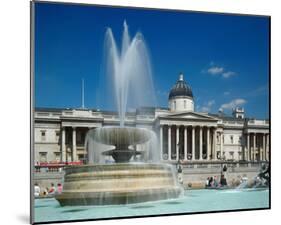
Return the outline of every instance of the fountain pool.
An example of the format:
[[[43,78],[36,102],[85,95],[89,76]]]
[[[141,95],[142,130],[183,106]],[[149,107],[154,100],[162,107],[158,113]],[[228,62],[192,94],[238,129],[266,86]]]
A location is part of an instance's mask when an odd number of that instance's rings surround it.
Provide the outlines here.
[[[182,198],[173,199],[150,202],[146,202],[134,204],[113,205],[95,206],[69,206],[61,207],[59,203],[54,198],[46,199],[35,199],[35,221],[38,222],[70,220],[90,219],[130,217],[156,215],[174,214],[181,213],[191,213],[216,211],[249,209],[268,208],[269,206],[269,189],[257,188],[259,189],[243,189],[237,190],[233,189],[223,190],[208,190],[204,189],[200,190],[187,190]]]

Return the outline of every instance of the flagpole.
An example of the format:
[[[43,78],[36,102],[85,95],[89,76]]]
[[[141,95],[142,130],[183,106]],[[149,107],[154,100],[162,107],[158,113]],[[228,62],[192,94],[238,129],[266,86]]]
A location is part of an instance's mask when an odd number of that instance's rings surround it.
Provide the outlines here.
[[[81,89],[82,93],[81,97],[82,95],[82,109],[86,108],[85,107],[84,102],[84,80],[82,77],[82,91]]]

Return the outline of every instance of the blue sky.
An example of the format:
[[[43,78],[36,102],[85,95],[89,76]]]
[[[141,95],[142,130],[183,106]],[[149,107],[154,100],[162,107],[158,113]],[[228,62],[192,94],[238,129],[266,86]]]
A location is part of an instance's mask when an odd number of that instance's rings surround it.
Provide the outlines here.
[[[247,117],[268,118],[269,112],[269,75],[268,71],[269,63],[268,47],[269,39],[269,21],[267,17],[225,15],[204,13],[182,12],[100,7],[80,5],[72,5],[36,3],[35,15],[35,107],[81,107],[81,78],[85,79],[85,106],[89,108],[96,108],[108,110],[116,110],[110,101],[105,100],[104,92],[103,55],[104,39],[106,28],[111,27],[118,42],[120,42],[124,19],[128,23],[131,36],[138,31],[142,32],[149,49],[153,72],[153,78],[157,102],[157,106],[167,107],[169,91],[178,78],[179,72],[183,72],[188,83],[192,88],[195,102],[196,111],[205,111],[215,113],[222,107],[225,113],[230,113],[232,108],[236,106],[244,106]]]

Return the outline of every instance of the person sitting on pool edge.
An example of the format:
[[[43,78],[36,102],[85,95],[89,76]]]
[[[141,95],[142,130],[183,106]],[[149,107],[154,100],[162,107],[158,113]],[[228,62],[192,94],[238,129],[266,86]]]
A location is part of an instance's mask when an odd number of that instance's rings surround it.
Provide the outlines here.
[[[210,178],[208,176],[205,182],[205,188],[209,187],[209,180]]]
[[[220,182],[220,186],[223,186],[221,187],[226,186],[227,186],[227,181],[223,174],[221,176]]]
[[[62,193],[63,188],[61,183],[58,183],[57,186],[57,193],[60,194]]]
[[[56,189],[53,182],[52,184],[51,182],[51,187],[48,193],[49,196],[51,196],[55,195],[56,191]]]
[[[213,187],[218,187],[218,183],[217,176],[214,176],[213,185]]]
[[[40,195],[40,191],[41,193],[39,185],[36,183],[35,182],[34,189],[34,195],[35,197],[39,197]]]

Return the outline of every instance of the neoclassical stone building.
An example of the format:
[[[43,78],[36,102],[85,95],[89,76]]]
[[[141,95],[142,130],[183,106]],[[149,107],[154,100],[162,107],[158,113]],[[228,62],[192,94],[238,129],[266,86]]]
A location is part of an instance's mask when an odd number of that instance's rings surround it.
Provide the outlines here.
[[[237,161],[241,160],[246,161],[269,161],[269,121],[244,118],[244,108],[234,108],[232,116],[227,116],[222,113],[212,114],[197,112],[194,109],[194,100],[192,91],[189,85],[185,81],[181,73],[178,80],[169,93],[169,108],[152,108],[146,107],[137,109],[136,112],[127,112],[125,124],[127,126],[142,127],[154,130],[158,137],[162,161],[176,162],[180,159],[184,161],[198,162],[219,161],[230,160]],[[34,114],[34,157],[36,162],[52,162],[57,161],[68,162],[82,160],[88,157],[84,147],[85,137],[89,129],[106,126],[119,125],[118,113],[114,112],[102,111],[96,109],[44,108],[36,108]]]

